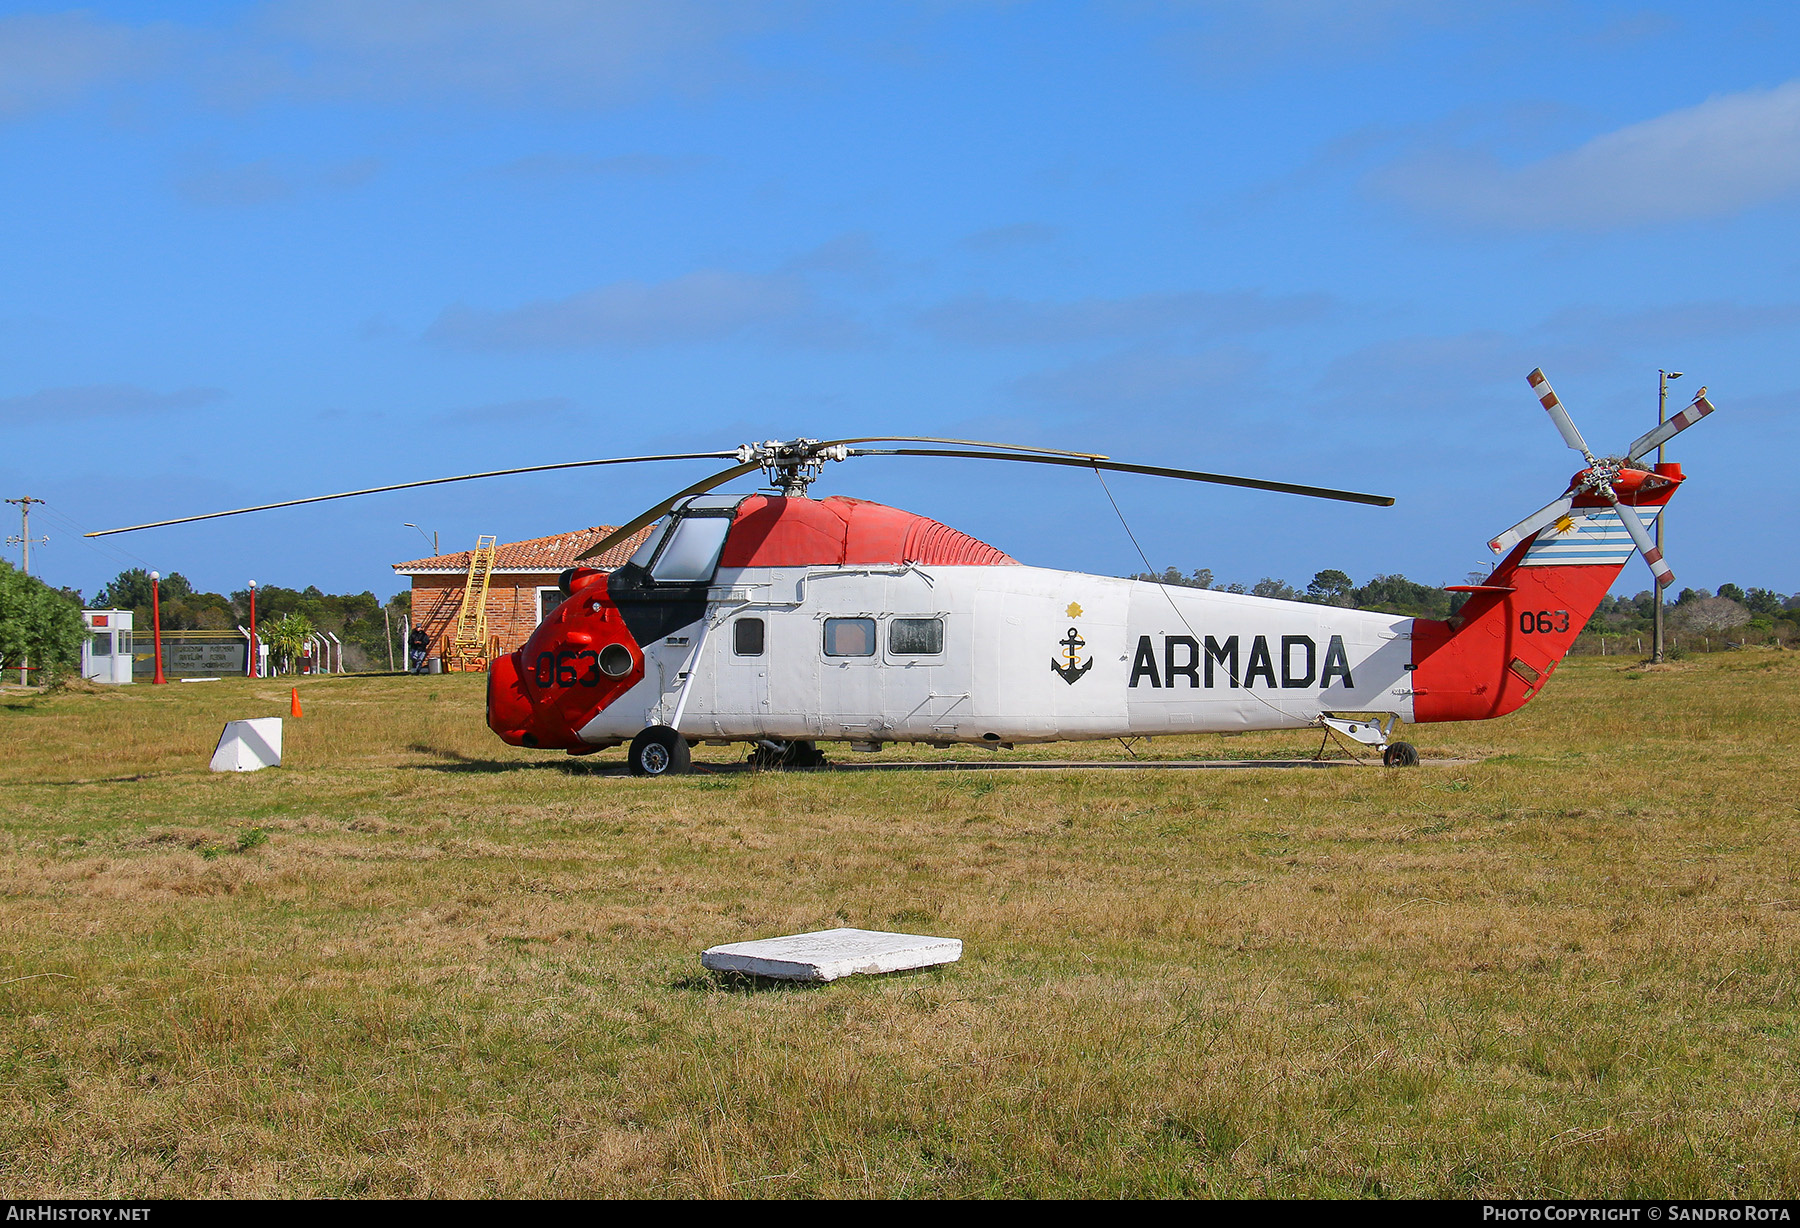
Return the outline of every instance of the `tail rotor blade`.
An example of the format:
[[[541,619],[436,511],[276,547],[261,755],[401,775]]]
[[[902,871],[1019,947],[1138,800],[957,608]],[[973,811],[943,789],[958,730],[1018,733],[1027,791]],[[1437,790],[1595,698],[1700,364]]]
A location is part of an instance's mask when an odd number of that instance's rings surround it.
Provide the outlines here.
[[[1591,465],[1596,460],[1540,368],[1529,373],[1528,381],[1569,448],[1580,452]]]
[[[1659,589],[1668,587],[1675,579],[1673,572],[1663,558],[1662,553],[1644,527],[1635,508],[1621,503],[1609,487],[1603,487],[1601,493],[1611,501],[1626,529],[1651,569]]]
[[[1496,555],[1504,555],[1520,542],[1559,520],[1569,512],[1572,506],[1572,496],[1565,495],[1498,535],[1487,544]]]
[[[1627,458],[1634,461],[1666,443],[1671,438],[1712,412],[1715,408],[1706,396],[1706,390],[1703,386],[1690,406],[1635,441],[1628,450]]]

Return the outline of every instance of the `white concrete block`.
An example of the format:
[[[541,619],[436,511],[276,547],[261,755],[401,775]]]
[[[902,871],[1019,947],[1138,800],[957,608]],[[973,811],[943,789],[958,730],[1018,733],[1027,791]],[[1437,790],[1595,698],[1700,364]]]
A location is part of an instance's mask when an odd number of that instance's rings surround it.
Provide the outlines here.
[[[958,961],[963,949],[959,939],[842,928],[717,946],[702,952],[701,961],[705,968],[774,978],[810,981],[830,981],[855,973],[875,974],[920,968]]]
[[[209,765],[213,772],[250,771],[281,764],[282,718],[273,717],[227,722]]]

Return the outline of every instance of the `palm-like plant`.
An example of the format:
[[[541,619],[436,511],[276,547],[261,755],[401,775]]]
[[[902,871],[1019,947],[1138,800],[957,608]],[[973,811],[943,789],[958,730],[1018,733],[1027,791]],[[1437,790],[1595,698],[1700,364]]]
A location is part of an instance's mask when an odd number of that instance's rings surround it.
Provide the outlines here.
[[[308,618],[298,613],[290,613],[271,624],[267,625],[262,637],[268,643],[271,655],[281,661],[280,672],[291,673],[307,642],[314,635],[315,629]]]

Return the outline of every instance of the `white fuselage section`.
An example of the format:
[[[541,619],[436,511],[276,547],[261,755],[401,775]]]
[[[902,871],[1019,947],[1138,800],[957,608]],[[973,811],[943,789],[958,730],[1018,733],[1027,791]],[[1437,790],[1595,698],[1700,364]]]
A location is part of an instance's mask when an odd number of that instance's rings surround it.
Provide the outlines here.
[[[1412,720],[1411,618],[1023,566],[876,565],[722,569],[710,590],[704,618],[643,648],[647,676],[579,731],[589,743],[629,738],[648,725],[670,725],[689,738],[1009,743],[1308,726],[1323,714],[1376,713]]]

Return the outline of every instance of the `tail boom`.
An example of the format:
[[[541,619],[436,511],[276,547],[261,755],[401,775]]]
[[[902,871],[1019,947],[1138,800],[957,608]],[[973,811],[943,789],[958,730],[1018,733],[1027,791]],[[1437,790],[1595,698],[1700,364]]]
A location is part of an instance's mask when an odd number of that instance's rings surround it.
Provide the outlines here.
[[[1568,512],[1517,544],[1483,584],[1469,587],[1471,598],[1451,620],[1416,619],[1413,630],[1413,719],[1418,723],[1488,719],[1516,710],[1541,690],[1618,577],[1635,546],[1620,516],[1635,515],[1648,528],[1683,479],[1678,465],[1669,464],[1634,482],[1616,506],[1592,494],[1576,495]],[[1653,571],[1662,560],[1650,559]]]

